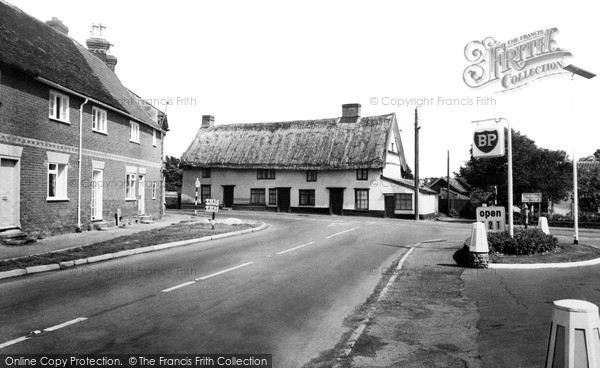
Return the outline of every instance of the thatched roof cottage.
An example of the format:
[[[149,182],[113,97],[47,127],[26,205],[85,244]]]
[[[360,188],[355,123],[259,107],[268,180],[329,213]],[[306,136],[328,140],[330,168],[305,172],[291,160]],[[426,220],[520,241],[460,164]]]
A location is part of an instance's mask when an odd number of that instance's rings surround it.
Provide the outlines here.
[[[223,206],[238,209],[268,210],[290,212],[305,212],[346,215],[353,214],[398,217],[414,215],[414,198],[413,181],[403,178],[407,165],[395,114],[367,117],[361,117],[361,104],[345,104],[342,109],[342,117],[325,119],[268,123],[214,125],[214,116],[204,115],[201,128],[180,161],[183,173],[182,204],[194,205],[198,182],[198,202],[203,203],[206,198],[219,198]],[[434,191],[422,189],[420,200],[420,213],[426,215],[436,213],[437,200]]]

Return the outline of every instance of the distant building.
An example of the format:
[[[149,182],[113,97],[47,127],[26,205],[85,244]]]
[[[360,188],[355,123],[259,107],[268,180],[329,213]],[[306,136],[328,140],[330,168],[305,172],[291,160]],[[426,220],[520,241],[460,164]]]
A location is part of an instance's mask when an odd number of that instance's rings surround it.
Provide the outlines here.
[[[215,125],[213,116],[205,115],[197,135],[183,156],[180,165],[183,169],[182,204],[192,205],[195,200],[195,182],[199,181],[199,203],[208,198],[221,199],[224,206],[236,209],[244,209],[346,215],[365,215],[395,217],[414,217],[414,182],[401,177],[407,166],[395,114],[367,117],[361,117],[361,106],[357,104],[343,105],[341,118],[269,123]],[[420,189],[419,212],[422,216],[430,216],[437,212],[437,195],[429,189]]]
[[[450,199],[456,199],[469,200],[471,188],[465,181],[459,178],[450,178]],[[447,177],[441,177],[432,183],[429,188],[439,194],[440,199],[447,199],[448,186]]]
[[[0,231],[13,228],[56,233],[87,229],[92,222],[114,221],[117,210],[121,210],[122,217],[137,217],[144,214],[160,217],[162,209],[162,161],[164,136],[168,129],[166,116],[156,108],[144,102],[124,86],[114,72],[117,58],[108,53],[111,44],[101,36],[102,25],[98,25],[86,48],[68,36],[68,28],[56,18],[44,23],[5,2],[0,1]]]

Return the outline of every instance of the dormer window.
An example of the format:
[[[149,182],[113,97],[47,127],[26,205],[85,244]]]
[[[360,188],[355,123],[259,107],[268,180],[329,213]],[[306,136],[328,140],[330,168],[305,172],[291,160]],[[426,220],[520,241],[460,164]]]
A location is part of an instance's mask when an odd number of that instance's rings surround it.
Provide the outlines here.
[[[49,108],[49,117],[56,120],[67,123],[70,123],[69,116],[69,97],[63,94],[54,91],[50,91]]]

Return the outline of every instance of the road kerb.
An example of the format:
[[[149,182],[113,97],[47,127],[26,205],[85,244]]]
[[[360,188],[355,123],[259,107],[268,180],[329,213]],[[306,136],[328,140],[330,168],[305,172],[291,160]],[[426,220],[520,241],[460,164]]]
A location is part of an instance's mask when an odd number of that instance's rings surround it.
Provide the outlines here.
[[[571,262],[557,263],[547,263],[525,264],[516,264],[494,263],[489,263],[487,268],[500,269],[537,269],[560,268],[568,268],[597,265],[600,264],[600,257],[595,259],[582,261]]]
[[[18,269],[0,272],[0,280],[8,278],[23,276],[30,274],[59,270],[66,268],[84,264],[104,261],[139,254],[155,251],[202,242],[235,236],[244,234],[257,232],[265,229],[270,226],[263,222],[259,227],[231,232],[229,233],[219,234],[219,237],[215,236],[207,236],[200,238],[186,240],[133,249],[97,256],[79,259],[72,261],[27,267],[24,269]]]

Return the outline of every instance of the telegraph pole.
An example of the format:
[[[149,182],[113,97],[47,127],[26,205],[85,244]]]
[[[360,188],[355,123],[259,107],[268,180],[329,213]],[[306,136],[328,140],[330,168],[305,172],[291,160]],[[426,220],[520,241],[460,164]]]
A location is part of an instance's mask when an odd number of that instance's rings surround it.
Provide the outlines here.
[[[420,128],[418,125],[418,111],[415,107],[415,120],[414,124],[415,134],[415,166],[414,183],[415,201],[414,199],[415,207],[415,220],[419,221],[419,132]]]
[[[450,160],[449,149],[447,152],[447,207],[448,215],[450,215],[450,207],[451,203],[450,196]]]

